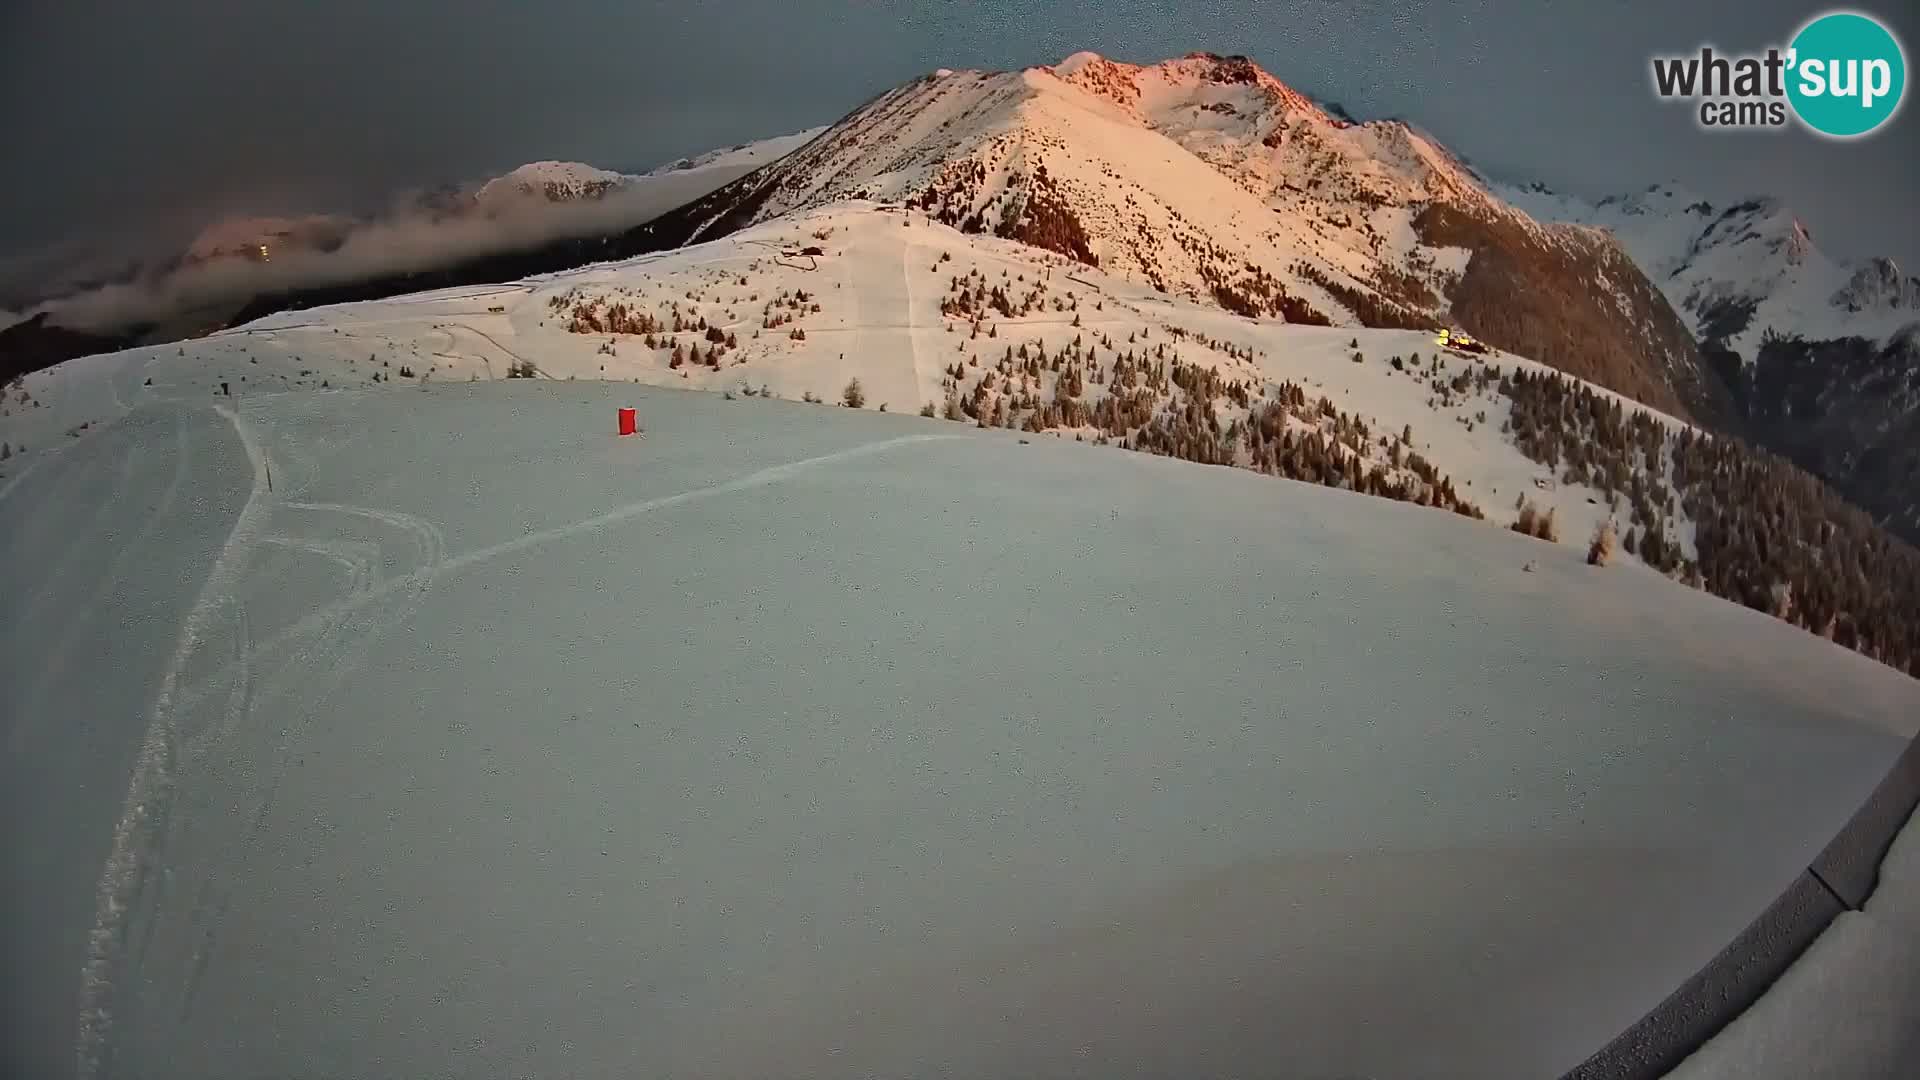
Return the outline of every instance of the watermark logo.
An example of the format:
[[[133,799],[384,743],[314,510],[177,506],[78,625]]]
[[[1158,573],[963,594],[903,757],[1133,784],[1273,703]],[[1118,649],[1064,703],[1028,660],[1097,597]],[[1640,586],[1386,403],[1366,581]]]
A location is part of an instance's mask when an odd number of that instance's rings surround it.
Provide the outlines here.
[[[1724,54],[1708,46],[1685,56],[1657,56],[1652,59],[1652,84],[1659,98],[1695,101],[1697,124],[1707,130],[1783,129],[1793,120],[1820,136],[1835,139],[1854,139],[1884,128],[1898,112],[1904,98],[1906,67],[1904,49],[1889,27],[1871,16],[1851,11],[1833,11],[1815,17],[1799,28],[1784,48],[1776,46],[1754,54]]]

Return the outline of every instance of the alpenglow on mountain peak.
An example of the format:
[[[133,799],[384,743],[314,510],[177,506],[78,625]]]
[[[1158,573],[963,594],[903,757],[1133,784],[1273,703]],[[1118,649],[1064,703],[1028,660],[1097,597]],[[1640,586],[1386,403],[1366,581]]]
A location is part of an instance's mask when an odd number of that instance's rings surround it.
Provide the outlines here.
[[[1502,347],[1548,357],[1615,389],[1679,414],[1705,403],[1705,372],[1680,320],[1610,236],[1601,230],[1540,223],[1494,195],[1474,169],[1436,140],[1401,120],[1354,122],[1329,112],[1246,57],[1196,53],[1148,64],[1118,61],[1083,50],[1053,64],[1008,71],[940,69],[879,95],[788,156],[645,228],[661,244],[710,240],[774,218],[850,201],[913,211],[960,230],[1015,239],[1171,294],[1250,316],[1320,324],[1428,329],[1452,321]]]

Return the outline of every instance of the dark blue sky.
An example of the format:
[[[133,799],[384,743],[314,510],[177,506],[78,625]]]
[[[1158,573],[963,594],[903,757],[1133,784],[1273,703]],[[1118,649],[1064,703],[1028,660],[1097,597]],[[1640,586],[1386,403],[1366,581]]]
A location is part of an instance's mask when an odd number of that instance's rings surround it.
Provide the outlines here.
[[[1650,53],[1692,51],[1705,41],[1733,50],[1778,43],[1822,5],[1764,0],[1469,0],[1461,3],[993,0],[966,3],[776,0],[633,2],[454,0],[270,2],[266,0],[13,0],[0,6],[0,85],[9,151],[0,178],[0,255],[106,238],[117,245],[185,230],[222,213],[327,209],[365,202],[400,187],[481,176],[542,157],[637,169],[704,149],[831,121],[874,92],[937,67],[1014,67],[1056,60],[1082,47],[1127,60],[1153,60],[1197,50],[1249,54],[1282,79],[1366,116],[1403,115],[1488,169],[1598,194],[1675,178],[1716,198],[1766,191],[1787,199],[1835,254],[1888,253],[1920,272],[1920,226],[1913,208],[1920,114],[1908,107],[1889,132],[1859,144],[1826,143],[1799,132],[1711,136],[1695,129],[1686,107],[1655,103],[1645,74]],[[1906,42],[1920,41],[1920,17],[1908,3],[1864,6],[1893,23]]]

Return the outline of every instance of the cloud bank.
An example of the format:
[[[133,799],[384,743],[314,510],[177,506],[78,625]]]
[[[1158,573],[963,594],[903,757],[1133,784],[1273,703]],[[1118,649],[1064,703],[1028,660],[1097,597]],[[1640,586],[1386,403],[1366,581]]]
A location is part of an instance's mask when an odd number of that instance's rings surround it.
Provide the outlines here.
[[[122,281],[89,288],[41,304],[28,313],[48,312],[49,321],[76,329],[108,333],[195,317],[218,321],[257,296],[348,283],[382,276],[443,268],[471,258],[533,249],[553,241],[615,233],[642,224],[751,171],[752,164],[718,165],[630,179],[596,198],[557,203],[537,194],[466,205],[451,214],[418,205],[350,225],[338,246],[327,250],[295,245],[274,246],[269,261],[255,261],[236,254],[181,262]]]

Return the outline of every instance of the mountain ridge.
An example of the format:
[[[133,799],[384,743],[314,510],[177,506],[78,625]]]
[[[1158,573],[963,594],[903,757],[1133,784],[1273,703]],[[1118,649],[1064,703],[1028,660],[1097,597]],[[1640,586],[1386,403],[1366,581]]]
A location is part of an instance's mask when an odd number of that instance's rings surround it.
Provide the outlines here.
[[[1332,115],[1246,58],[1200,53],[1146,66],[1081,52],[1058,64],[1007,72],[942,70],[882,93],[797,152],[642,229],[671,245],[714,238],[754,223],[853,197],[910,205],[959,228],[1024,240],[1182,296],[1250,315],[1330,325],[1421,327],[1452,321],[1514,351],[1547,353],[1551,362],[1665,410],[1710,420],[1727,406],[1680,320],[1604,230],[1539,222],[1496,197],[1458,156],[1399,121],[1352,122]],[[1552,276],[1558,309],[1508,320],[1501,309],[1526,300],[1515,278]]]

